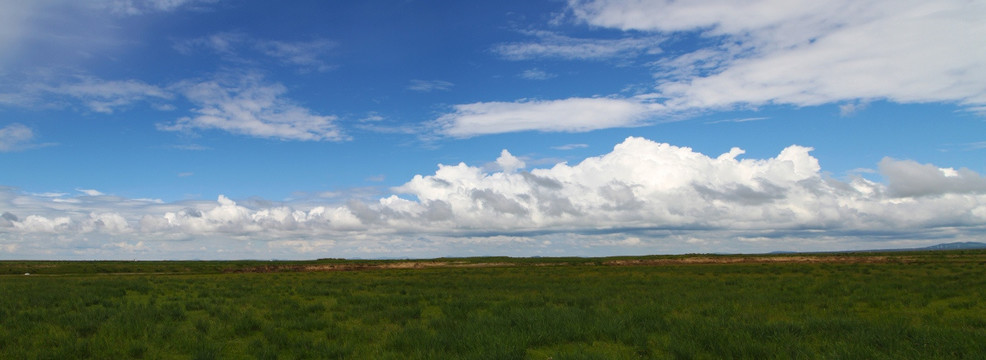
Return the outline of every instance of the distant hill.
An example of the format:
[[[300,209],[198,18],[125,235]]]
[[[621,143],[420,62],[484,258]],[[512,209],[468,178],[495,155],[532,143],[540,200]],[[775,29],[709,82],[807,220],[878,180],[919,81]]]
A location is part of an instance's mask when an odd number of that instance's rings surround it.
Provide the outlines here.
[[[952,243],[947,243],[939,244],[927,247],[915,249],[913,250],[949,250],[972,249],[986,249],[986,243],[978,242],[954,242]]]
[[[890,252],[899,251],[903,252],[910,251],[928,251],[951,250],[985,249],[986,249],[986,243],[978,242],[955,242],[951,243],[946,243],[934,245],[926,247],[916,248],[888,249],[856,250],[852,252]]]
[[[846,251],[822,251],[822,253],[827,253],[849,252],[853,253],[866,252],[892,252],[923,251],[956,250],[981,249],[986,249],[986,243],[978,242],[953,242],[934,245],[926,247],[916,248],[881,249],[854,250]],[[796,251],[776,251],[768,253],[777,255],[790,254],[797,254],[802,252]]]

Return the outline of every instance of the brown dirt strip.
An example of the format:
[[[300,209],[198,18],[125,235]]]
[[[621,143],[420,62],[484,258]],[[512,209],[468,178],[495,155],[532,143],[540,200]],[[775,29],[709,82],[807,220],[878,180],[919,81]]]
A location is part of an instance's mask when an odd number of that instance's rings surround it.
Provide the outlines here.
[[[673,258],[618,260],[601,261],[598,265],[609,266],[655,266],[703,264],[758,264],[781,263],[906,263],[915,261],[912,257],[900,256],[805,256],[701,256]],[[302,265],[266,265],[234,269],[230,269],[226,272],[241,273],[300,272],[358,271],[363,270],[396,269],[459,268],[511,267],[522,266],[563,266],[574,265],[569,263],[523,263],[501,262],[476,263],[466,262],[429,261],[407,261],[403,262],[373,263],[353,263]],[[588,262],[584,264],[574,264],[589,266],[598,264],[593,262]]]
[[[732,256],[724,257],[698,257],[659,259],[616,260],[604,262],[603,265],[620,266],[649,265],[707,264],[725,264],[748,263],[758,264],[773,263],[891,263],[903,263],[912,262],[914,258],[898,256],[893,257],[885,256],[754,256],[736,257]]]

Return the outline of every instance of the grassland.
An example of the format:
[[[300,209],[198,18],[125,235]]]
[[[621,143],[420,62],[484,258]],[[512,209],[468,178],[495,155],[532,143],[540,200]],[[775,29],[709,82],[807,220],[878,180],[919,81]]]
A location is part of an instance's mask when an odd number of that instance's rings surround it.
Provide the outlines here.
[[[986,350],[986,251],[752,256],[676,256],[672,257],[529,259],[495,258],[441,259],[422,261],[196,262],[0,262],[0,359],[134,358],[159,359],[609,359],[712,358],[874,358],[878,359],[983,358]]]

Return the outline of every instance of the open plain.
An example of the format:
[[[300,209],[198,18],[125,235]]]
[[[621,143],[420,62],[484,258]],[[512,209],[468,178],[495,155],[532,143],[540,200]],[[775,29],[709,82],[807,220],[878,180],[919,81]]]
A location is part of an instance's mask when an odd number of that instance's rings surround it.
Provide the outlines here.
[[[418,260],[322,260],[298,262],[240,261],[122,262],[0,261],[0,358],[290,359],[358,358],[363,359],[652,359],[675,358],[978,358],[986,352],[986,251],[966,251],[752,255],[696,255],[596,258],[469,258]]]

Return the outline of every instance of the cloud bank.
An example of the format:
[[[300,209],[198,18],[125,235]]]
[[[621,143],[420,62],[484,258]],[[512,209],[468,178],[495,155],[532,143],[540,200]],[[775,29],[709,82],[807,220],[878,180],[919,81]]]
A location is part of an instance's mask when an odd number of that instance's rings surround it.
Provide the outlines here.
[[[811,148],[793,145],[769,159],[744,159],[741,148],[713,157],[686,148],[632,137],[614,147],[610,153],[570,165],[566,163],[525,171],[525,163],[504,150],[495,161],[502,170],[490,172],[469,164],[441,165],[433,174],[418,175],[375,202],[350,200],[340,203],[234,201],[220,195],[216,202],[199,201],[170,203],[113,197],[90,189],[73,198],[65,194],[33,195],[10,189],[0,190],[0,249],[9,249],[0,258],[44,257],[46,250],[69,256],[174,258],[179,257],[348,257],[482,255],[604,255],[611,254],[720,251],[821,250],[895,247],[974,239],[986,229],[986,178],[968,169],[941,168],[906,160],[884,159],[878,166],[886,184],[855,177],[844,182],[825,176],[818,161],[810,155]]]

